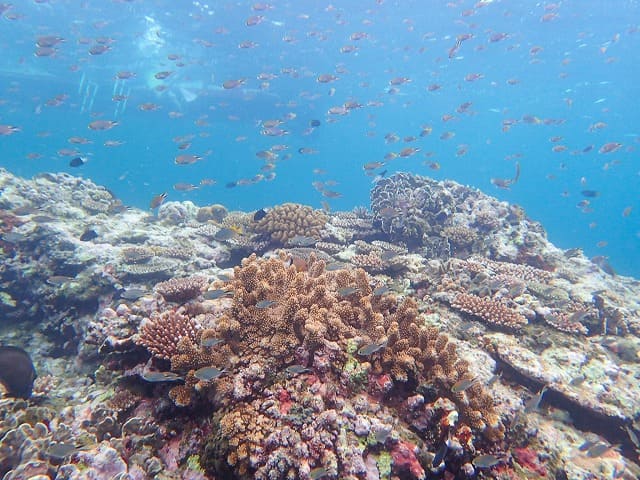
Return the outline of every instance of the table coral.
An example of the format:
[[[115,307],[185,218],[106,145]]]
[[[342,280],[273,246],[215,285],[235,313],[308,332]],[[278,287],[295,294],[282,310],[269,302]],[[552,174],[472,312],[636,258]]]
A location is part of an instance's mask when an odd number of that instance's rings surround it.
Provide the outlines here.
[[[207,283],[206,278],[199,276],[191,276],[193,277],[177,278],[172,278],[166,281],[156,284],[155,290],[163,296],[167,301],[183,303],[196,297],[202,292]]]
[[[509,307],[503,302],[486,297],[482,297],[472,294],[462,293],[458,293],[451,302],[451,307],[478,318],[491,325],[501,327],[512,330],[517,330],[528,323],[527,319],[514,309]]]

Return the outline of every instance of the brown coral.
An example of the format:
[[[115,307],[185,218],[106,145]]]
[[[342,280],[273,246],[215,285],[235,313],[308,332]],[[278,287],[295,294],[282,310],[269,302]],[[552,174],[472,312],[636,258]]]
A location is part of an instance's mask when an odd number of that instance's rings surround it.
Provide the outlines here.
[[[487,297],[481,297],[473,294],[463,293],[458,293],[450,303],[451,307],[478,318],[489,324],[513,330],[516,330],[528,323],[526,318],[515,310],[509,307],[503,302]]]
[[[183,303],[196,297],[202,292],[207,283],[206,278],[199,276],[191,276],[193,277],[177,278],[173,278],[155,285],[155,290],[163,296],[168,301],[180,303]]]
[[[196,343],[200,330],[200,326],[195,320],[185,314],[183,308],[176,310],[167,310],[160,313],[156,312],[152,313],[151,317],[144,320],[141,325],[137,342],[138,344],[143,346],[156,357],[161,359],[170,360],[173,356],[178,354],[178,345],[181,339],[186,338]]]
[[[320,239],[320,232],[326,223],[328,219],[323,212],[304,205],[293,203],[284,203],[284,204],[276,206],[269,210],[265,216],[255,226],[255,230],[267,237],[271,242],[283,245],[296,236],[310,237]]]

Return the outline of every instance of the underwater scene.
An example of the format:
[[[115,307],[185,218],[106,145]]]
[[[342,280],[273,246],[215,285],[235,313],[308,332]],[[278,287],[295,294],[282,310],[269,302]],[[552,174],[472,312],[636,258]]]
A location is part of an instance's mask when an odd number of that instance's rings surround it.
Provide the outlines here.
[[[640,7],[639,1],[373,0],[318,1],[14,0],[0,6],[0,479],[233,480],[463,480],[467,479],[632,480],[640,478],[640,171],[638,164]]]

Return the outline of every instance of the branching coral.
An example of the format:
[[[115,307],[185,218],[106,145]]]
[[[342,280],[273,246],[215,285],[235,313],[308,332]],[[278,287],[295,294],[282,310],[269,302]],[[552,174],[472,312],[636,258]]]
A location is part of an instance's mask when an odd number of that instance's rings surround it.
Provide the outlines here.
[[[185,314],[185,310],[181,308],[177,310],[167,310],[160,313],[156,312],[152,313],[151,317],[144,320],[140,327],[139,337],[137,343],[146,347],[148,351],[158,358],[169,360],[178,353],[178,344],[183,339],[188,339],[195,342],[199,336],[200,327],[198,323],[193,319]]]
[[[393,409],[415,396],[420,385],[432,385],[453,407],[429,414],[438,439],[447,429],[470,428],[492,439],[500,438],[503,431],[493,407],[493,400],[478,383],[465,392],[453,394],[450,389],[458,380],[471,377],[468,363],[457,356],[455,343],[435,328],[425,326],[412,299],[398,300],[394,294],[374,292],[369,277],[363,269],[326,271],[324,262],[312,254],[305,263],[294,265],[284,252],[277,257],[262,259],[252,255],[235,268],[233,278],[221,287],[234,293],[231,306],[204,331],[190,330],[168,342],[160,342],[158,330],[151,336],[149,322],[141,333],[142,337],[153,338],[154,354],[171,360],[171,370],[185,376],[185,383],[171,389],[170,396],[178,405],[187,405],[196,395],[207,396],[220,413],[220,429],[212,440],[216,456],[240,478],[307,477],[311,468],[323,467],[333,471],[339,463],[343,474],[347,464],[354,475],[362,473],[364,451],[356,437],[368,435],[372,424],[389,415],[384,409]],[[202,367],[215,367],[225,373],[213,380],[202,376]],[[333,409],[338,404],[362,410],[361,416],[354,416]],[[451,409],[457,410],[458,421],[439,423],[439,419],[451,413]],[[261,425],[248,429],[247,418]],[[436,408],[424,401],[423,409]],[[292,458],[301,459],[298,463],[284,462]],[[368,398],[376,398],[369,406]]]
[[[320,210],[315,210],[308,206],[292,203],[286,203],[274,207],[268,211],[266,215],[259,221],[255,224],[255,231],[264,235],[273,243],[284,245],[290,240],[296,236],[312,237],[320,240],[320,232],[329,218]]]

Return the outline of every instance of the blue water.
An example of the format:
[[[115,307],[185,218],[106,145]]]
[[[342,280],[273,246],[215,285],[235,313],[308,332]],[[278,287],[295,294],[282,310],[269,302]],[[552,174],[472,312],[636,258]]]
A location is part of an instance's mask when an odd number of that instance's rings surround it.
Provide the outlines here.
[[[254,2],[105,1],[24,0],[5,10],[0,21],[0,124],[18,127],[20,131],[0,138],[1,164],[16,174],[27,176],[43,171],[65,171],[90,178],[108,187],[127,204],[147,208],[151,197],[166,190],[169,200],[192,200],[197,203],[222,203],[232,209],[253,209],[292,200],[318,206],[326,200],[333,210],[368,204],[372,177],[365,175],[364,163],[386,161],[372,174],[401,170],[459,181],[524,207],[530,217],[543,223],[552,241],[563,248],[582,247],[589,256],[604,255],[619,273],[640,276],[639,172],[638,53],[640,49],[640,8],[637,1],[487,2],[367,1],[272,1],[264,11]],[[256,154],[278,144],[288,146],[275,161],[275,178],[228,188],[230,183],[269,174]],[[51,56],[35,56],[37,39],[44,34],[63,38]],[[280,118],[286,136],[263,136],[261,121]],[[90,160],[83,166],[72,168],[60,149],[75,149]],[[522,175],[509,190],[498,189],[490,180],[513,178],[518,161]],[[328,110],[351,100],[363,105],[345,115],[329,115]],[[218,182],[185,193],[172,187],[182,181],[198,186],[203,178]],[[118,121],[109,131],[92,131],[87,124],[96,119]],[[175,165],[175,156],[186,153],[204,157],[192,165]],[[416,154],[384,161],[384,156],[408,147],[420,148]],[[323,188],[342,195],[326,198],[311,182],[336,182]],[[193,135],[190,148],[180,151],[174,138]],[[614,153],[597,153],[609,141],[622,144]],[[244,84],[234,89],[221,88],[225,80],[245,79]],[[110,50],[94,56],[88,50],[102,41]],[[116,80],[117,72],[135,72],[134,79]],[[328,84],[316,81],[324,73],[338,78]],[[75,135],[93,143],[72,144],[67,140]],[[156,111],[140,111],[143,102],[158,105]],[[389,81],[398,76],[411,80],[394,87]],[[262,15],[257,25],[246,26],[247,18]],[[471,34],[451,53],[458,36]],[[386,143],[386,134],[397,134],[399,142]],[[172,71],[167,79],[154,79],[155,73]],[[107,140],[125,142],[117,147],[103,146]],[[464,113],[455,110],[466,101],[472,103]],[[420,136],[423,125],[433,128],[430,135]],[[584,197],[582,190],[598,191],[596,197]],[[254,48],[238,48],[240,42],[254,42]],[[341,53],[344,46],[357,46],[355,52]],[[258,80],[259,73],[271,74],[272,80]],[[464,80],[468,74],[481,74],[476,81]],[[310,120],[319,120],[321,125],[309,130]],[[118,94],[126,96],[126,103],[112,100]],[[444,132],[454,132],[452,139],[442,139]],[[299,148],[311,149],[313,153],[301,154]],[[366,38],[350,39],[355,32]]]

